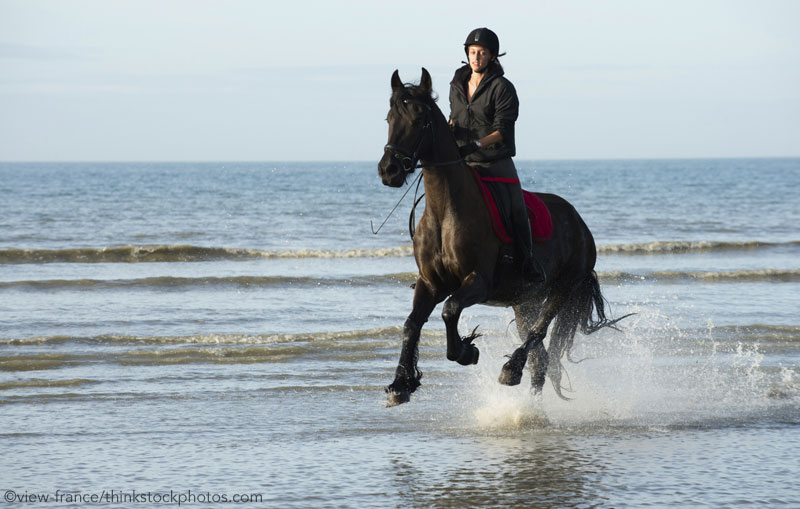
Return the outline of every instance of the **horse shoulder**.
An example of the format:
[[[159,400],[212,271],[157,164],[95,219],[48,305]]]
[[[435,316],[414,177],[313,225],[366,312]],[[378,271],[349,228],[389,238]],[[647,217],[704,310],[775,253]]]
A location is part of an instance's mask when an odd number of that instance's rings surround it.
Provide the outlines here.
[[[415,260],[421,277],[432,293],[437,293],[443,288],[443,280],[442,275],[444,268],[442,261],[441,226],[437,221],[431,219],[430,215],[424,214],[417,226],[413,242]]]

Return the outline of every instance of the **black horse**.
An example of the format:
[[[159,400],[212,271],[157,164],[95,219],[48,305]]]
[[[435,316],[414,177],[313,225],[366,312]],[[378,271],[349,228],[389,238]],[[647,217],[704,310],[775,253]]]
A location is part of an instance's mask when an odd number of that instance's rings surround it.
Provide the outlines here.
[[[446,120],[432,97],[430,74],[423,68],[419,86],[402,83],[397,70],[391,77],[392,95],[390,101],[388,142],[378,166],[378,172],[385,186],[401,187],[420,162],[423,169],[426,205],[413,239],[414,253],[419,272],[415,287],[412,311],[405,323],[402,349],[394,380],[386,389],[389,406],[405,403],[419,386],[422,375],[417,366],[418,345],[421,329],[437,304],[445,300],[442,316],[446,326],[448,359],[466,365],[477,363],[480,351],[471,343],[478,335],[460,336],[457,323],[464,308],[478,303],[513,307],[520,336],[524,341],[502,368],[499,382],[506,385],[519,385],[525,363],[529,361],[534,391],[541,392],[548,374],[561,398],[561,358],[569,354],[577,328],[587,335],[617,322],[606,318],[603,299],[595,272],[596,250],[593,236],[574,207],[561,197],[550,194],[538,194],[550,211],[555,226],[551,240],[534,243],[534,256],[542,264],[547,276],[544,283],[526,283],[517,261],[509,270],[497,264],[503,243],[494,232],[490,217],[471,169],[462,161]],[[543,344],[549,325],[555,319],[548,349]]]

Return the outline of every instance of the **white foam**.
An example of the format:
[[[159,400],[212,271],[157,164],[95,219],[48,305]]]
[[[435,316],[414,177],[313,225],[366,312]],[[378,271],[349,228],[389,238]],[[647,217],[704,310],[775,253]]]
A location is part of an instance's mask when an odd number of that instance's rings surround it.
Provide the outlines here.
[[[705,331],[680,329],[673,325],[673,320],[653,309],[642,309],[640,314],[623,321],[621,332],[605,329],[590,336],[576,335],[573,359],[590,358],[578,365],[564,361],[563,393],[572,399],[566,402],[557,396],[548,377],[543,394],[534,397],[530,389],[530,376],[526,365],[521,385],[514,387],[501,386],[497,380],[502,364],[520,343],[514,330],[504,331],[510,312],[487,335],[475,342],[481,350],[481,360],[477,374],[467,389],[473,396],[470,404],[471,419],[478,428],[505,429],[556,427],[642,427],[657,429],[667,426],[704,425],[722,421],[738,421],[750,419],[800,399],[800,393],[794,380],[796,368],[785,368],[779,373],[764,366],[764,355],[757,344],[721,342],[716,339],[714,324],[709,321]]]

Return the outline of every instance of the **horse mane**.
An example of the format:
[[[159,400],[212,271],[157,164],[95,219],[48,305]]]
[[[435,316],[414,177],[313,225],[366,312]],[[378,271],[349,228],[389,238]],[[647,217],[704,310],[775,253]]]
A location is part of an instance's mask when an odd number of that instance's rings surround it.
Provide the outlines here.
[[[446,127],[448,122],[447,118],[437,104],[439,97],[437,93],[432,90],[427,91],[418,84],[410,83],[404,83],[402,88],[395,89],[390,99],[390,104],[393,108],[399,102],[408,99],[418,101],[430,107],[434,120],[440,125],[439,128],[442,129],[442,125]],[[451,129],[446,128],[447,136],[451,141],[453,145],[457,145],[457,141],[455,138]]]
[[[438,94],[432,91],[430,93],[426,92],[423,88],[416,84],[412,83],[404,83],[404,87],[395,91],[392,97],[392,103],[403,97],[407,97],[412,99],[421,101],[432,106],[434,103],[438,102]]]

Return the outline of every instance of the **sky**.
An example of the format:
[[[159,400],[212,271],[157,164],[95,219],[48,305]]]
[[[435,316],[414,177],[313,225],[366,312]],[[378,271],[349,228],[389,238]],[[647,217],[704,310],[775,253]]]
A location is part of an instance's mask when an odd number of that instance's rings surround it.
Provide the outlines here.
[[[378,161],[387,137],[386,117],[392,72],[397,68],[405,82],[418,82],[422,66],[430,71],[442,111],[449,114],[448,83],[464,58],[463,41],[473,28],[486,26],[498,33],[506,76],[516,86],[521,104],[516,130],[517,159],[594,159],[800,156],[800,0],[652,0],[404,1],[38,0],[0,0],[0,161]]]

